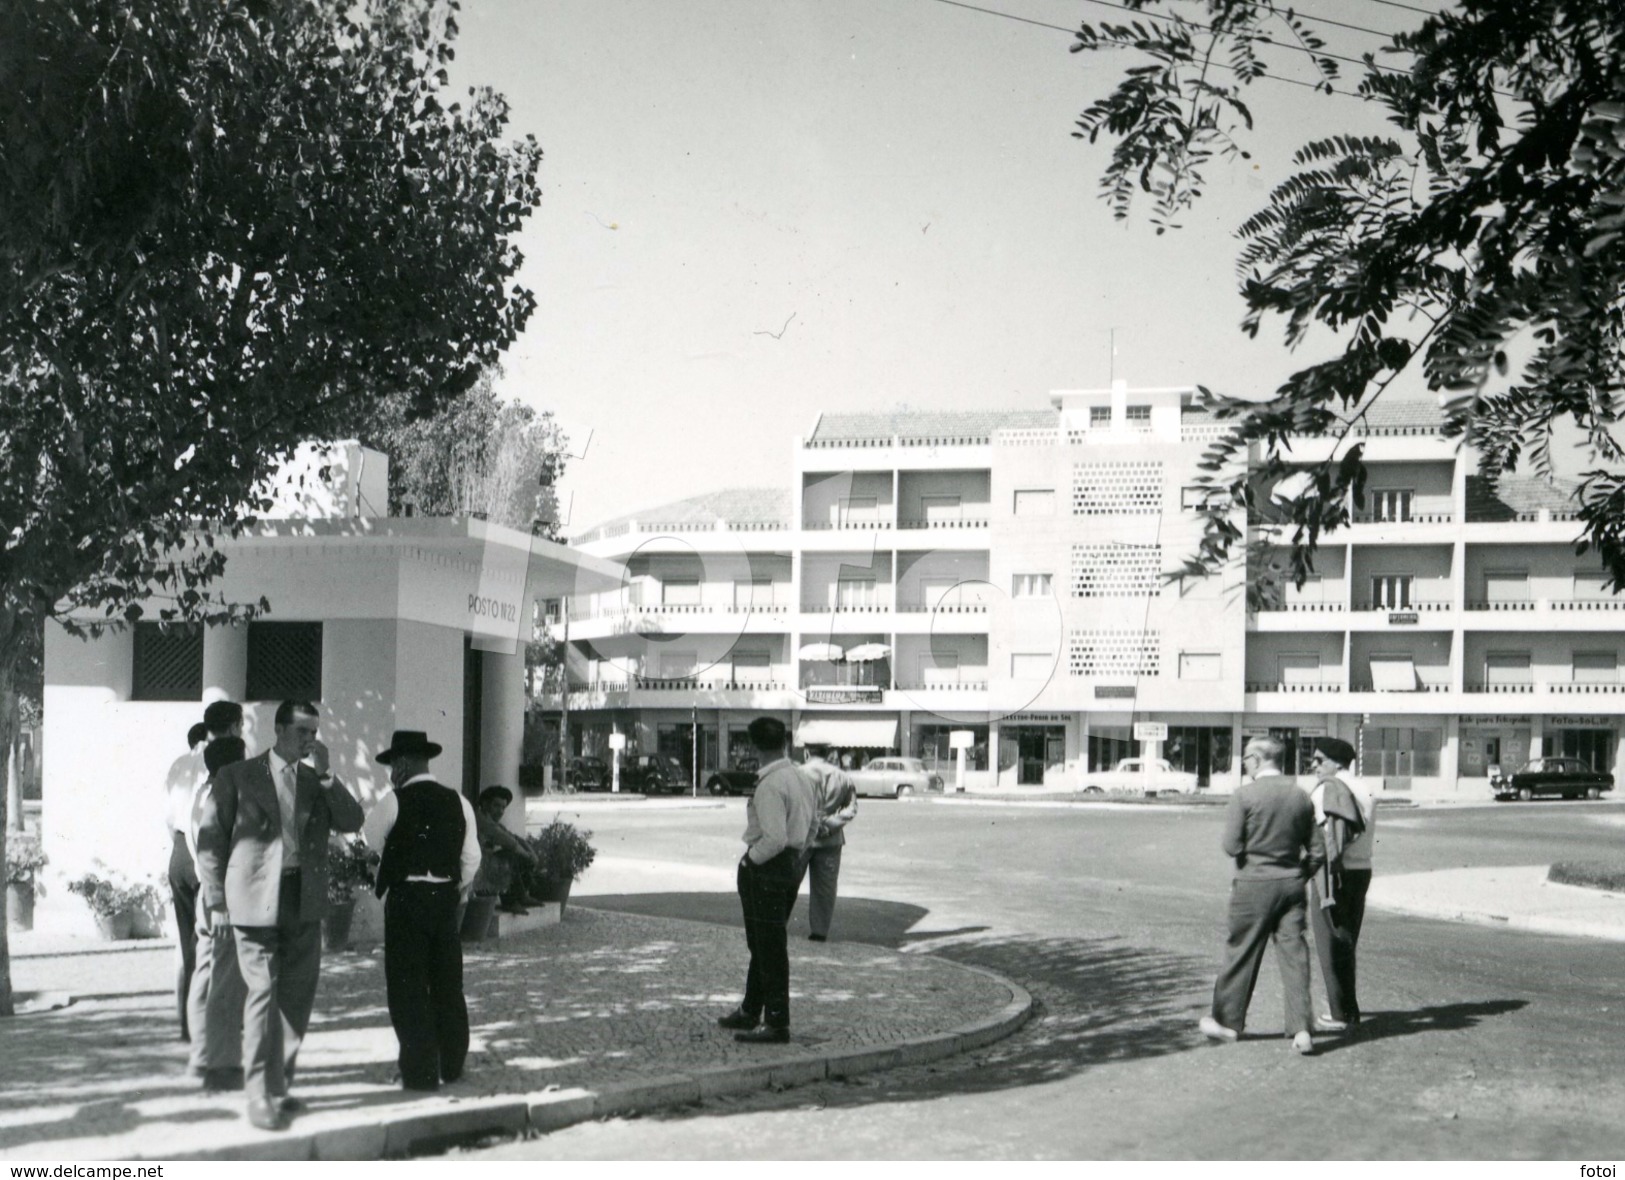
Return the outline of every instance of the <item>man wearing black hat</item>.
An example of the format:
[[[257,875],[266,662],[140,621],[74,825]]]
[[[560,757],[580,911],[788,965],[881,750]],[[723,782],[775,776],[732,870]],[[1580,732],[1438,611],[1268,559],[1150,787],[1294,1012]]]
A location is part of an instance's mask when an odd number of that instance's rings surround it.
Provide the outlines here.
[[[399,1045],[398,1063],[403,1088],[428,1092],[461,1078],[469,1044],[469,1025],[463,985],[457,909],[471,887],[481,859],[475,817],[467,798],[438,782],[429,771],[429,761],[443,750],[422,731],[397,730],[377,761],[390,767],[394,790],[383,797],[367,816],[362,832],[368,844],[382,853],[375,889],[385,902],[385,966],[387,1005]]]
[[[1358,1027],[1361,1016],[1356,990],[1356,947],[1362,925],[1366,895],[1370,885],[1375,811],[1371,793],[1347,774],[1357,758],[1353,745],[1339,738],[1316,738],[1310,769],[1319,777],[1310,795],[1325,844],[1326,862],[1310,881],[1309,909],[1315,944],[1328,1002],[1328,1011],[1315,1018],[1315,1031],[1342,1032]]]

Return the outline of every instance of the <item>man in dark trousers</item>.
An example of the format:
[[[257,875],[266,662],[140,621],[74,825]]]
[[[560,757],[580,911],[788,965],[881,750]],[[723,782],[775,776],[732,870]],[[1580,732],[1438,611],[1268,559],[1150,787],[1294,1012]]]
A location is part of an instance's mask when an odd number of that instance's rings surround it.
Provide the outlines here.
[[[810,872],[809,903],[810,941],[826,942],[832,923],[838,891],[838,880],[845,838],[844,829],[857,814],[858,802],[854,783],[848,774],[829,761],[829,746],[819,743],[807,743],[802,770],[815,778],[818,792],[820,822],[815,836],[798,864],[791,898],[799,894],[801,882]]]
[[[795,898],[796,866],[818,828],[817,790],[811,778],[785,757],[786,726],[774,717],[759,717],[750,724],[747,734],[762,763],[755,792],[747,803],[746,852],[738,865],[737,880],[750,959],[744,996],[738,1008],[718,1020],[720,1027],[735,1030],[735,1040],[747,1043],[784,1043],[789,1041],[789,968],[786,927]]]
[[[1236,791],[1227,806],[1222,848],[1235,862],[1228,914],[1228,937],[1223,967],[1216,982],[1211,1014],[1199,1020],[1201,1033],[1216,1041],[1236,1041],[1243,1028],[1266,942],[1274,941],[1283,987],[1287,1033],[1299,1054],[1312,1053],[1309,1004],[1310,970],[1306,936],[1306,880],[1324,858],[1312,803],[1291,777],[1280,774],[1283,746],[1274,738],[1262,737],[1249,740],[1243,758],[1243,770],[1255,776]]]
[[[429,762],[443,750],[422,731],[397,730],[377,761],[389,766],[395,790],[383,796],[367,816],[362,832],[369,846],[382,851],[376,889],[384,901],[386,1003],[399,1045],[398,1063],[403,1089],[429,1092],[461,1078],[469,1044],[469,1024],[462,977],[462,955],[459,937],[459,904],[468,895],[481,859],[472,805],[460,793],[439,783],[429,771]]]
[[[217,921],[235,926],[238,963],[247,989],[243,1020],[243,1056],[248,1122],[262,1129],[281,1130],[302,1104],[287,1093],[315,999],[321,962],[321,921],[327,911],[327,868],[331,833],[358,831],[364,815],[359,804],[330,772],[327,748],[317,739],[319,714],[313,703],[284,700],[275,713],[275,745],[262,755],[221,768],[204,802],[197,834],[197,871],[211,929]]]

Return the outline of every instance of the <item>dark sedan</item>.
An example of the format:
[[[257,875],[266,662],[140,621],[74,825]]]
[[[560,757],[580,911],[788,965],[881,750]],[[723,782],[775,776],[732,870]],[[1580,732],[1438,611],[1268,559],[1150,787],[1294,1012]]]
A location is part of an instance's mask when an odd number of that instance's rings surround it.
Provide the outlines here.
[[[712,795],[753,795],[756,787],[759,762],[753,757],[746,756],[736,759],[732,767],[710,771],[705,780],[706,790]]]
[[[1497,800],[1504,801],[1515,799],[1529,800],[1542,795],[1554,795],[1569,799],[1585,798],[1597,799],[1606,791],[1613,790],[1614,782],[1612,774],[1593,770],[1580,759],[1567,757],[1544,757],[1531,760],[1511,775],[1497,774],[1491,778],[1491,787]]]
[[[597,757],[585,756],[570,759],[566,771],[566,782],[569,787],[578,790],[601,791],[607,788],[610,776],[609,769],[605,761]]]

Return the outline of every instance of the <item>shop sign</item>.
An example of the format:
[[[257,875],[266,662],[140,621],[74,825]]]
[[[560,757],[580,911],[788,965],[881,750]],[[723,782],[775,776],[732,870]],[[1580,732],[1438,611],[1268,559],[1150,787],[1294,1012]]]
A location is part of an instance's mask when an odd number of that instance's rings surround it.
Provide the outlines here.
[[[1017,723],[1030,722],[1065,723],[1070,719],[1068,714],[1060,713],[1019,712],[1010,715],[1007,719]]]
[[[1267,737],[1271,736],[1271,730],[1267,727],[1244,727],[1242,733],[1245,738],[1262,737]]]
[[[1133,726],[1133,737],[1135,741],[1146,742],[1162,742],[1167,740],[1168,732],[1168,724],[1161,722],[1135,722]]]
[[[1604,716],[1550,716],[1547,721],[1554,726],[1569,727],[1612,728],[1618,718]]]
[[[1527,726],[1529,722],[1529,716],[1483,715],[1463,715],[1460,719],[1461,726]]]
[[[1418,612],[1412,611],[1390,612],[1387,619],[1390,624],[1417,624],[1419,620]]]
[[[1094,698],[1099,699],[1134,699],[1136,695],[1136,686],[1094,685]]]
[[[949,747],[954,750],[974,748],[975,732],[970,730],[950,730],[949,735]]]

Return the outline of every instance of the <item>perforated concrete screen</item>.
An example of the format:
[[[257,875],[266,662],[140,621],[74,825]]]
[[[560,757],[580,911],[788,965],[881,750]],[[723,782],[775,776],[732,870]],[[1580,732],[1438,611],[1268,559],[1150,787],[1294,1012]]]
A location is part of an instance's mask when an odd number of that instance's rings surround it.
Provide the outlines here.
[[[1160,589],[1161,546],[1114,543],[1075,544],[1072,549],[1072,592],[1074,597],[1089,598],[1114,597],[1154,597]]]
[[[1159,460],[1129,461],[1076,462],[1073,469],[1073,514],[1080,516],[1154,514],[1160,511],[1163,485],[1162,464]]]
[[[1070,631],[1069,670],[1071,675],[1080,677],[1119,676],[1160,676],[1160,632],[1155,630],[1140,631],[1118,630],[1079,630]]]

